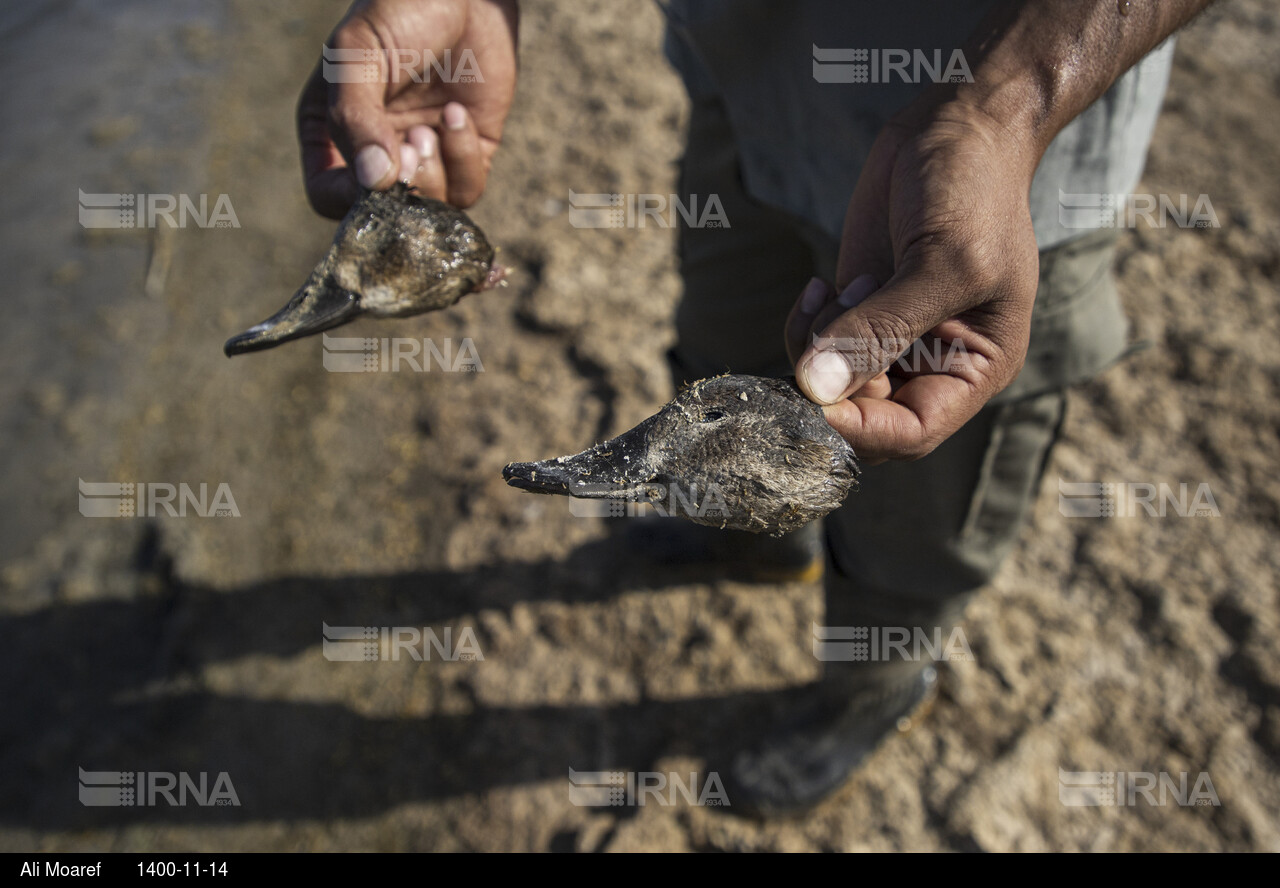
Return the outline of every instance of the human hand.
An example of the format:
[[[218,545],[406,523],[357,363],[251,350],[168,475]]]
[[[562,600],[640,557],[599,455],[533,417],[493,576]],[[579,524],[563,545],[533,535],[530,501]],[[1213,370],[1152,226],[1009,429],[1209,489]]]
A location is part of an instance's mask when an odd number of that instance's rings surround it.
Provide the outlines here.
[[[824,407],[829,422],[869,461],[918,458],[931,452],[1016,376],[1025,359],[1032,306],[1038,281],[1038,254],[1028,206],[1031,179],[1045,149],[1066,124],[1099,98],[1124,72],[1204,8],[1211,0],[1039,0],[1035,3],[1008,0],[995,4],[963,48],[973,75],[957,85],[939,85],[925,93],[885,128],[874,144],[848,207],[836,276],[841,295],[819,281],[807,288],[787,321],[786,338],[801,389]],[[908,360],[894,363],[904,350]]]
[[[874,144],[848,207],[834,289],[816,278],[798,300],[786,324],[787,343],[801,389],[823,407],[828,420],[866,461],[922,458],[963,425],[1016,376],[1025,358],[1038,275],[1038,253],[1028,205],[1028,193],[1038,154],[994,120],[958,102],[908,111],[887,126]]]
[[[409,181],[420,193],[464,208],[474,203],[484,190],[492,156],[498,147],[515,88],[518,14],[515,0],[357,0],[326,43],[330,48],[371,50],[387,62],[380,67],[386,82],[332,83],[325,80],[323,66],[317,66],[303,90],[296,114],[307,195],[315,211],[327,217],[342,218],[363,187],[385,189],[398,180]],[[475,80],[440,75],[465,69]]]

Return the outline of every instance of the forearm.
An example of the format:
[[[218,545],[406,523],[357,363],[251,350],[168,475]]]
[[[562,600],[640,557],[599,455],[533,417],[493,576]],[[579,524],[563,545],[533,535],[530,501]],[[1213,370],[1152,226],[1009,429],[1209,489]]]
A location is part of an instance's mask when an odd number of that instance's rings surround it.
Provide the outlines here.
[[[964,48],[974,82],[952,85],[952,97],[960,106],[992,121],[1031,173],[1056,134],[1102,95],[1121,75],[1213,1],[1209,0],[1015,0],[999,4],[977,29]]]

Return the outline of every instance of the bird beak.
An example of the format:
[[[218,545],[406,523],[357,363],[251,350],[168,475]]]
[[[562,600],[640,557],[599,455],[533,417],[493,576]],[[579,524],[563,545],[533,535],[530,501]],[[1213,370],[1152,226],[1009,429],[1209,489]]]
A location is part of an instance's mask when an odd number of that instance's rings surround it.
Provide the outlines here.
[[[228,357],[240,354],[268,349],[287,341],[315,334],[349,322],[362,313],[359,295],[336,285],[328,278],[318,279],[313,277],[293,297],[286,306],[270,318],[227,341],[223,349]]]
[[[509,464],[503,470],[504,478],[510,486],[537,493],[565,495],[580,498],[624,498],[640,493],[646,483],[654,480],[654,474],[648,465],[648,432],[654,421],[650,418],[624,434],[576,455],[535,462]]]

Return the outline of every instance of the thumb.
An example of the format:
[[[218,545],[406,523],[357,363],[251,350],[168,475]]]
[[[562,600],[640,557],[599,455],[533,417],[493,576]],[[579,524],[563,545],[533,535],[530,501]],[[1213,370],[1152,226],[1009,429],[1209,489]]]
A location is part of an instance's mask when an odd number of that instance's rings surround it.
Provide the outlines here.
[[[843,400],[886,370],[909,349],[914,341],[948,318],[954,312],[939,283],[920,275],[899,274],[885,286],[836,318],[815,336],[797,363],[797,382],[806,395],[819,404],[830,405]]]
[[[342,152],[360,184],[366,188],[379,189],[390,187],[398,178],[402,142],[386,111],[387,84],[379,78],[372,82],[329,82],[329,130],[334,142]],[[352,27],[341,29],[333,41],[341,50],[356,49],[377,53],[383,52],[371,29]],[[386,64],[371,63],[380,72],[386,72]],[[342,66],[349,70],[355,65]]]

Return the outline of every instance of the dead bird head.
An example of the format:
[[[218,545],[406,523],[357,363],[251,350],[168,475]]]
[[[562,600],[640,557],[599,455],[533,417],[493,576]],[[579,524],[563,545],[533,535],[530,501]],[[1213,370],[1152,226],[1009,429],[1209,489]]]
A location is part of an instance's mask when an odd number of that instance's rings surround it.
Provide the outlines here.
[[[341,222],[331,246],[302,287],[279,313],[226,342],[224,349],[228,356],[274,347],[280,343],[332,329],[365,314],[376,317],[404,317],[448,307],[466,295],[495,283],[501,272],[493,264],[494,250],[479,227],[463,211],[442,202],[419,196],[401,182],[386,191],[365,191]]]
[[[782,535],[836,509],[857,484],[858,468],[852,448],[827,422],[820,407],[806,399],[791,380],[738,375],[727,375],[698,381],[684,389],[661,410],[626,433],[576,455],[538,462],[508,464],[502,472],[509,485],[538,493],[651,503],[663,510],[706,525]]]

